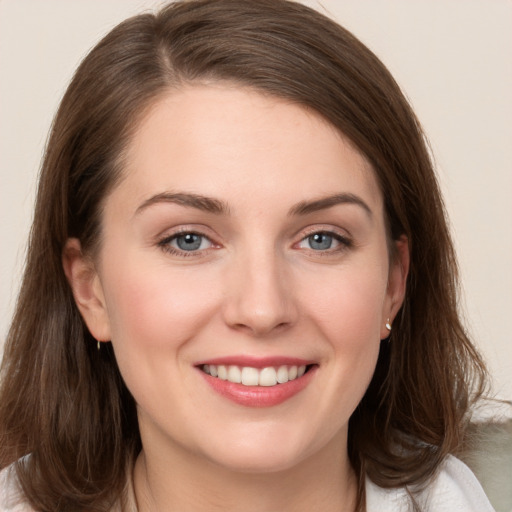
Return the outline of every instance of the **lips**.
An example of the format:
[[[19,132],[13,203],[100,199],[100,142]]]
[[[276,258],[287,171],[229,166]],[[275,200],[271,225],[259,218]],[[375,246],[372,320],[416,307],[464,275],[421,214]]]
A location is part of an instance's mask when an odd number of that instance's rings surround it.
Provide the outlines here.
[[[305,388],[312,379],[318,367],[314,362],[293,358],[254,358],[243,356],[245,357],[230,357],[205,361],[196,365],[202,376],[214,391],[226,398],[238,404],[251,407],[270,407],[281,403],[293,397]]]

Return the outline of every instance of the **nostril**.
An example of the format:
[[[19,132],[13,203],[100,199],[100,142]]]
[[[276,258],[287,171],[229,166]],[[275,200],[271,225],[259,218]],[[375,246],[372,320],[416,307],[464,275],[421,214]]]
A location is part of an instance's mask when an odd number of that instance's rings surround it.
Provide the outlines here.
[[[238,322],[231,325],[233,329],[258,337],[280,333],[289,328],[291,324],[290,322],[284,322],[274,323],[270,318],[265,319],[260,317],[261,318],[255,318],[249,319],[245,322]]]
[[[270,270],[276,262],[269,262],[264,268],[252,269],[250,264],[238,272],[234,272],[228,286],[223,304],[223,317],[227,325],[242,332],[248,332],[255,336],[263,336],[277,331],[282,332],[297,321],[298,313],[292,294],[287,293],[286,288],[283,284],[283,279]],[[258,266],[263,267],[263,261],[258,259]],[[262,260],[268,260],[264,256]]]

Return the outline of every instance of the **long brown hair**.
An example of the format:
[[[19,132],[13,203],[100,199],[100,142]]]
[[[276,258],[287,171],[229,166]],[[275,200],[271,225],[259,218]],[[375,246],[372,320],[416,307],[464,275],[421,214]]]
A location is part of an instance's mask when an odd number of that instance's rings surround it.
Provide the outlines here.
[[[464,419],[472,400],[482,392],[485,381],[485,367],[469,340],[457,313],[457,267],[439,188],[421,127],[395,81],[377,57],[344,28],[308,7],[284,0],[196,0],[173,3],[156,14],[139,15],[118,25],[89,54],[80,65],[62,101],[52,127],[41,173],[24,277],[3,360],[0,399],[0,468],[14,463],[24,496],[37,511],[107,511],[119,496],[128,477],[129,465],[141,448],[134,401],[123,383],[110,346],[100,352],[81,318],[62,269],[62,251],[68,237],[79,237],[84,251],[94,253],[101,244],[101,213],[104,200],[122,177],[124,152],[142,115],[158,97],[187,83],[224,80],[285,99],[315,110],[345,135],[371,162],[382,191],[391,241],[405,234],[410,244],[411,262],[405,302],[395,321],[391,343],[383,342],[375,374],[367,392],[351,418],[349,428],[349,457],[359,477],[359,504],[363,507],[365,474],[382,487],[421,484],[433,475],[446,455],[459,449],[464,429]]]

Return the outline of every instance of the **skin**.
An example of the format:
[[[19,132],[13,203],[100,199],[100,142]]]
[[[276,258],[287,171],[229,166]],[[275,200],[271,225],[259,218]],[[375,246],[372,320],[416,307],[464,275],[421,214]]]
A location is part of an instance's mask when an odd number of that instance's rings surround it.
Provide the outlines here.
[[[141,122],[128,148],[125,177],[105,201],[100,252],[94,262],[81,252],[78,239],[69,239],[64,255],[64,267],[82,315],[95,339],[111,340],[123,378],[137,402],[143,449],[133,472],[139,511],[195,511],[354,510],[356,481],[347,457],[347,423],[372,378],[381,339],[387,338],[386,320],[393,319],[402,303],[408,267],[407,240],[395,241],[398,257],[390,262],[384,218],[383,199],[370,164],[343,136],[319,116],[299,106],[246,89],[222,84],[189,86],[159,99]],[[316,362],[316,372],[306,388],[280,405],[260,408],[238,405],[213,391],[195,366],[198,361],[241,354],[298,357]],[[227,211],[212,212],[162,199],[168,193],[196,194],[220,201]],[[336,194],[347,194],[361,202],[344,202],[305,213],[296,206]],[[175,234],[180,231],[204,234],[198,251],[179,251]],[[332,232],[331,247],[312,245],[312,234]]]

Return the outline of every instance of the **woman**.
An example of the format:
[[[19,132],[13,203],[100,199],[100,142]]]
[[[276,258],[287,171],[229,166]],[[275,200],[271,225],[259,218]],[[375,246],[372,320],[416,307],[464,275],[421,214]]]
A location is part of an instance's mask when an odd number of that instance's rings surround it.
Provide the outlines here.
[[[75,74],[56,115],[43,165],[25,275],[3,360],[0,408],[3,509],[52,511],[95,510],[324,510],[492,510],[471,472],[452,455],[462,444],[466,412],[483,390],[485,369],[458,319],[456,307],[456,265],[439,190],[419,124],[392,77],[376,57],[347,31],[309,8],[286,1],[197,0],[169,5],[156,15],[144,14],[121,23],[90,52]]]

